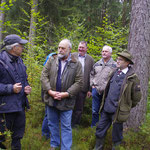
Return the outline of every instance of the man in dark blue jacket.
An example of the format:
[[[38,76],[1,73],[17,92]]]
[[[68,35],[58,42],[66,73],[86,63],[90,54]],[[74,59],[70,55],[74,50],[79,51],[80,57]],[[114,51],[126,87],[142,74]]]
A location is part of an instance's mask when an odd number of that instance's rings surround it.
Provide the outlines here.
[[[4,133],[6,128],[12,132],[12,138],[11,149],[14,150],[21,150],[21,145],[20,141],[23,137],[23,136],[25,129],[25,107],[29,108],[29,104],[27,99],[27,95],[31,93],[31,88],[28,83],[27,79],[26,68],[21,58],[20,57],[22,53],[23,49],[23,45],[27,43],[29,41],[21,39],[18,35],[13,34],[5,37],[4,42],[2,49],[4,46],[6,50],[3,50],[0,54],[0,148],[5,149],[6,149],[5,145],[1,142],[5,142],[5,137],[3,133]]]

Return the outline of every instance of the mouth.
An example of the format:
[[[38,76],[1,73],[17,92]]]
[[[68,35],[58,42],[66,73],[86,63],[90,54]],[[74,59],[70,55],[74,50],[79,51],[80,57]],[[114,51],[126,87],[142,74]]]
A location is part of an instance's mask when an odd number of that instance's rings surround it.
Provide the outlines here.
[[[84,52],[81,50],[79,50],[79,52]]]

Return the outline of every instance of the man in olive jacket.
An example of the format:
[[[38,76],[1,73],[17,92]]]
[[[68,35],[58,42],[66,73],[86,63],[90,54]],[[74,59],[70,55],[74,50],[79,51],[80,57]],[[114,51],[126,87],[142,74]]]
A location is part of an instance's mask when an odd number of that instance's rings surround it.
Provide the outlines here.
[[[42,74],[41,80],[42,82],[42,87],[45,92],[44,93],[44,102],[46,103],[47,111],[48,124],[51,134],[51,143],[50,141],[51,146],[51,150],[53,150],[60,145],[59,123],[59,119],[60,120],[61,126],[61,150],[69,150],[71,149],[72,141],[72,132],[71,125],[72,111],[74,107],[76,94],[81,90],[83,81],[82,68],[81,63],[70,54],[72,46],[70,41],[66,39],[64,39],[59,43],[58,50],[58,56],[55,58],[50,57],[43,69]]]
[[[104,139],[106,135],[107,131],[113,122],[112,137],[113,145],[112,150],[116,150],[115,149],[121,142],[123,138],[123,122],[124,122],[128,119],[130,112],[131,108],[135,107],[140,100],[141,98],[140,83],[137,76],[134,72],[131,66],[132,63],[133,65],[132,56],[126,51],[123,52],[116,55],[118,55],[117,62],[117,70],[114,72],[109,81],[104,92],[101,108],[100,107],[101,114],[101,118],[96,129],[96,142],[95,149],[97,150],[101,150],[103,149]]]

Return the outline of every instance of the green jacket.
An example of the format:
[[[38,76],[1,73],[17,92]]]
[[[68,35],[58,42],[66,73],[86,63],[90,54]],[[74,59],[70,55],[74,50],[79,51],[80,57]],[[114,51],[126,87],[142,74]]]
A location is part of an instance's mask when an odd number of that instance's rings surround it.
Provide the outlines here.
[[[140,100],[141,99],[140,82],[137,76],[134,72],[132,68],[129,68],[129,71],[128,71],[121,87],[120,96],[118,102],[118,107],[114,117],[114,121],[112,122],[124,122],[128,119],[130,112],[131,108],[135,107]],[[109,81],[104,92],[103,98],[102,100],[102,104],[100,110],[101,111],[102,111],[105,101],[106,96],[107,96],[109,84],[110,83]],[[112,75],[113,77],[113,74]]]
[[[47,105],[52,106],[54,106],[54,101],[56,101],[55,103],[55,107],[60,110],[70,110],[74,108],[75,102],[75,97],[77,93],[81,90],[83,82],[82,67],[80,62],[72,56],[71,55],[71,59],[67,64],[67,65],[64,70],[61,77],[61,84],[62,88],[61,91],[63,92],[67,92],[69,93],[69,97],[61,100],[55,100],[48,94],[48,90],[52,90],[56,91],[56,86],[58,67],[58,58],[54,58],[50,57],[43,69],[41,78],[42,86],[42,87],[44,91],[44,101]]]

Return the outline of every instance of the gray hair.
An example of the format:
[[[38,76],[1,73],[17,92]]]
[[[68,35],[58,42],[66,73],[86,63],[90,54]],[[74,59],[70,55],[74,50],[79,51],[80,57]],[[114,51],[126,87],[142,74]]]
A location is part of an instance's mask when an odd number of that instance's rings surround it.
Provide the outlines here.
[[[82,43],[80,44],[85,44],[87,48],[87,42],[85,41],[80,41],[79,44]]]
[[[60,42],[64,41],[62,42],[67,42],[69,46],[69,48],[73,49],[72,48],[72,44],[71,41],[67,39],[64,39]]]
[[[102,50],[105,49],[109,50],[110,53],[112,53],[112,48],[110,46],[106,45],[105,45]]]
[[[15,43],[13,44],[4,46],[6,47],[6,51],[9,51],[10,50],[15,46],[19,45],[19,43]]]

